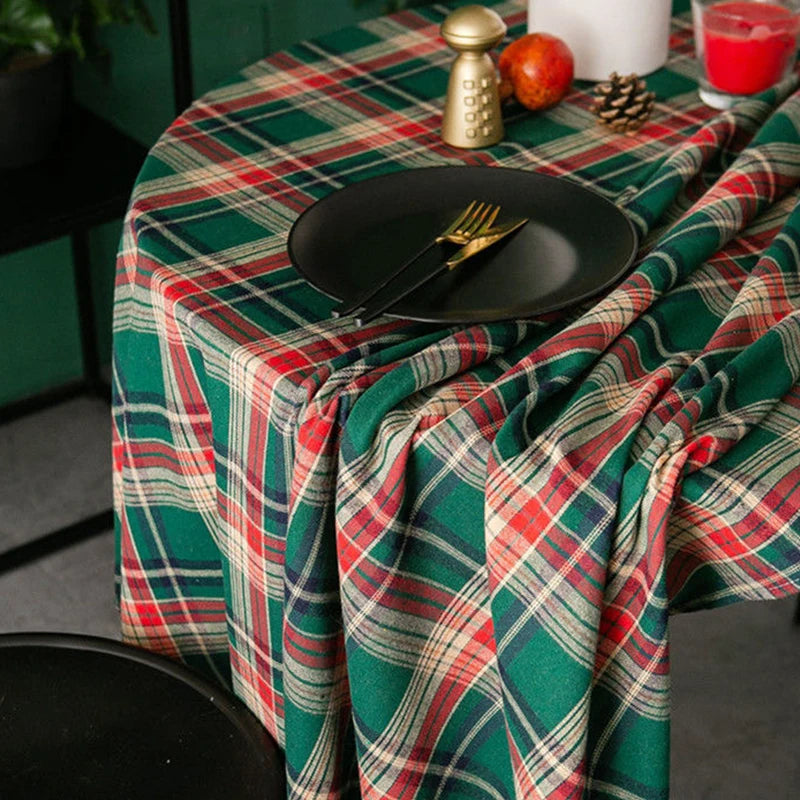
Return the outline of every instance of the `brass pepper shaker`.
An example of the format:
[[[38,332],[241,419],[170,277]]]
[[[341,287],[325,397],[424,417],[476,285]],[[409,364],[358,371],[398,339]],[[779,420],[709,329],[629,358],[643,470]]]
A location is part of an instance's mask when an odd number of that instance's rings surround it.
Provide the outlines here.
[[[495,66],[487,52],[502,41],[507,29],[497,12],[480,5],[466,5],[449,14],[441,26],[441,34],[448,45],[459,53],[451,68],[442,126],[442,138],[446,143],[463,148],[480,148],[490,146],[502,140],[504,134]]]

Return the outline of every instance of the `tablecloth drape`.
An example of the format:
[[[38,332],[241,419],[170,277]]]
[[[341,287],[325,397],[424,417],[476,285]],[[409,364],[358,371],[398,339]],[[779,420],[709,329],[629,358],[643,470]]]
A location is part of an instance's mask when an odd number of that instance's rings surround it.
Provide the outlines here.
[[[669,735],[668,614],[745,600],[787,596],[800,587],[800,228],[800,100],[795,80],[719,115],[697,101],[688,19],[675,20],[668,67],[647,78],[658,97],[653,119],[634,137],[615,136],[593,123],[589,85],[579,84],[565,102],[543,115],[508,107],[505,142],[483,151],[458,151],[437,136],[451,54],[437,35],[447,8],[437,7],[382,18],[272,55],[192,105],[160,139],[142,170],[127,217],[118,264],[114,325],[114,479],[123,639],[174,656],[227,680],[285,748],[291,797],[667,798]],[[391,170],[452,163],[508,166],[545,172],[592,186],[627,210],[644,242],[635,268],[616,288],[577,307],[530,320],[448,327],[380,318],[362,329],[328,316],[333,303],[299,278],[285,254],[288,229],[304,207],[337,188]],[[515,3],[497,5],[516,35],[524,29],[524,11]]]

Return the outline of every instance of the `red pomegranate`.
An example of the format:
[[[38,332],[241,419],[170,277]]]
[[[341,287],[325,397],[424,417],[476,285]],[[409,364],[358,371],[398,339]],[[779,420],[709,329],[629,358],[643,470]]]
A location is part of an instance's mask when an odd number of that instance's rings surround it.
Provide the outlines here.
[[[574,59],[571,51],[564,41],[553,35],[541,32],[524,34],[505,48],[501,54],[498,63],[500,74],[500,98],[506,98],[513,94],[519,103],[530,110],[541,110],[549,108],[560,102],[570,89],[574,75]]]

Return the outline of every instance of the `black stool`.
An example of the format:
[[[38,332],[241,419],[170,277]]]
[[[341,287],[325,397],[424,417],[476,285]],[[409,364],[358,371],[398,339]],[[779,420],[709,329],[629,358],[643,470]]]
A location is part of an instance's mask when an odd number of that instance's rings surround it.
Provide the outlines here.
[[[74,635],[0,634],[0,796],[5,800],[96,800],[156,800],[160,798],[202,800],[264,800],[285,797],[285,781],[281,753],[272,739],[240,700],[176,662],[109,640]]]

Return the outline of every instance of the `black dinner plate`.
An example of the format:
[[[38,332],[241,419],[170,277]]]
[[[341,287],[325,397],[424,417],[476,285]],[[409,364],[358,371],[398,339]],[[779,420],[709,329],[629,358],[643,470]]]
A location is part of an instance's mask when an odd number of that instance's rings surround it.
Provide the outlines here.
[[[432,280],[392,308],[391,316],[431,322],[450,323],[486,322],[527,317],[559,309],[592,296],[617,281],[632,264],[638,245],[635,229],[624,212],[606,198],[567,179],[512,168],[455,166],[411,169],[371,178],[338,190],[307,208],[293,224],[288,241],[289,256],[297,270],[313,287],[338,300],[351,298],[399,265],[438,234],[472,199],[502,205],[498,223],[511,217],[530,217],[530,221],[517,233],[454,270]],[[414,266],[413,275],[431,268],[457,248],[447,243],[432,249]]]

